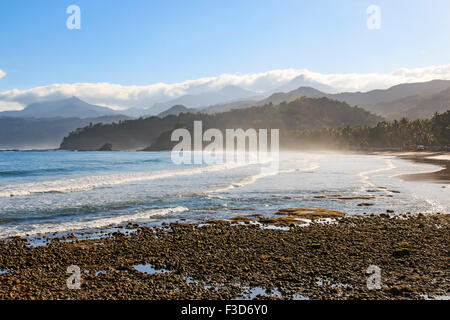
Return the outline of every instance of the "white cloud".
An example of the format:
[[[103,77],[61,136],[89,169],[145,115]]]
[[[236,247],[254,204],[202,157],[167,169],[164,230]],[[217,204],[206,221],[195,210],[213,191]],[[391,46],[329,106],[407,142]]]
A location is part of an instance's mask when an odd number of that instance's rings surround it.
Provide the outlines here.
[[[0,79],[4,77],[5,75],[6,77],[6,73],[2,70],[0,68]]]
[[[384,89],[401,83],[424,82],[437,79],[450,80],[450,63],[449,65],[431,66],[420,68],[409,69],[405,68],[399,69],[391,73],[385,74],[378,73],[362,74],[355,73],[349,74],[321,74],[307,71],[306,76],[317,81],[331,86],[339,91],[367,91],[375,89]]]
[[[196,79],[173,84],[159,83],[143,86],[126,86],[108,83],[89,83],[55,84],[23,90],[12,90],[0,92],[0,110],[17,109],[33,102],[60,99],[75,96],[89,103],[110,106],[117,109],[122,109],[131,107],[146,108],[151,107],[154,103],[167,101],[186,94],[197,94],[219,89],[227,85],[236,85],[246,89],[258,92],[271,92],[296,77],[303,75],[306,81],[316,82],[330,86],[337,91],[368,91],[374,89],[383,89],[401,83],[421,82],[436,79],[445,79],[450,80],[450,65],[442,65],[411,69],[403,68],[390,73],[371,73],[325,74],[302,69],[291,69],[275,70],[258,73],[241,75],[235,74],[223,74],[219,76]]]

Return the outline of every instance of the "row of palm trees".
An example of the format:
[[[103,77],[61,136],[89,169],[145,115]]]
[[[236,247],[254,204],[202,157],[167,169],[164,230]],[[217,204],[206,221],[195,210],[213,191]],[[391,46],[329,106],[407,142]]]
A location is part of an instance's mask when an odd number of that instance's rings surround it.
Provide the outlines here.
[[[395,148],[408,149],[412,146],[422,145],[430,147],[433,146],[438,146],[442,147],[450,145],[450,109],[444,113],[440,114],[436,113],[431,119],[419,119],[411,121],[405,118],[400,120],[386,121],[382,121],[374,126],[355,126],[357,127],[344,126],[336,128],[324,128],[317,130],[311,130],[291,131],[282,133],[281,141],[288,145],[323,144],[340,148],[344,147],[349,148]]]

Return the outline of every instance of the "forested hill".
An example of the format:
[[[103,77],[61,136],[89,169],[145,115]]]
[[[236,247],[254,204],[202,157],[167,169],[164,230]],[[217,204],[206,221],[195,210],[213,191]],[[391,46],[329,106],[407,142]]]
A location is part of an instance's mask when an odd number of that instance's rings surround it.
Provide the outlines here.
[[[347,104],[326,98],[301,98],[289,103],[282,103],[275,106],[271,104],[258,107],[230,111],[213,115],[197,113],[196,114],[184,113],[177,115],[170,115],[164,118],[154,117],[123,121],[118,123],[89,126],[71,133],[63,139],[60,148],[66,150],[97,150],[107,143],[112,144],[112,150],[138,150],[151,146],[163,132],[171,130],[177,125],[183,125],[192,129],[194,121],[203,121],[203,130],[210,128],[216,128],[221,130],[243,128],[268,129],[293,130],[316,129],[327,127],[332,127],[366,125],[373,125],[383,119],[358,107],[351,107]]]

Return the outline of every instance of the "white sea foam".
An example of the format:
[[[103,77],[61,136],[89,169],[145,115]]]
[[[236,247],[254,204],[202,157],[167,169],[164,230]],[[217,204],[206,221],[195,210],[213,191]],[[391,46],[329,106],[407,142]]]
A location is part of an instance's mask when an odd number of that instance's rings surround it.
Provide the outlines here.
[[[396,167],[391,160],[387,159],[385,161],[385,166],[381,168],[365,171],[358,173],[359,178],[360,176],[361,183],[365,185],[366,186],[373,187],[374,185],[371,181],[370,183],[370,178],[369,176],[373,174],[394,169]]]
[[[394,178],[402,176],[406,174],[426,174],[438,171],[446,168],[443,166],[435,164],[421,164],[419,165],[415,163],[409,163],[409,167],[411,167],[415,169],[412,171],[407,171],[399,173],[396,173],[388,177],[390,178]],[[424,169],[420,170],[416,168],[425,168],[425,167],[429,169]]]
[[[209,196],[211,194],[224,192],[236,188],[240,188],[250,184],[252,184],[261,179],[266,177],[295,172],[298,171],[310,172],[320,168],[320,164],[316,162],[310,162],[306,167],[299,169],[282,169],[284,170],[276,169],[268,172],[264,172],[254,175],[245,178],[239,182],[234,182],[227,186],[205,192]],[[213,197],[219,197],[218,195]]]
[[[320,164],[316,162],[311,162],[313,163],[309,163],[309,167],[303,168],[298,170],[307,172],[309,171],[310,172],[316,170],[320,168]]]
[[[109,226],[118,225],[122,223],[140,220],[145,220],[156,216],[160,216],[175,213],[179,213],[189,211],[187,207],[177,206],[179,207],[156,209],[136,211],[134,214],[116,216],[112,217],[98,218],[94,220],[46,223],[40,224],[29,224],[11,227],[0,228],[0,238],[6,238],[16,236],[44,234],[49,233],[59,233],[78,230],[103,228]]]
[[[225,187],[220,188],[207,191],[206,194],[225,192],[231,189],[244,187],[244,186],[255,183],[258,180],[266,177],[278,175],[278,174],[289,173],[296,171],[295,169],[290,169],[286,170],[275,170],[270,172],[266,172],[250,176],[245,178],[239,182],[235,182]]]
[[[246,166],[255,163],[247,162],[234,162],[230,163],[198,168],[166,171],[133,172],[98,176],[91,176],[76,178],[47,181],[19,184],[0,188],[0,198],[10,197],[25,196],[38,193],[66,193],[87,191],[95,188],[112,186],[116,185],[149,180],[169,178],[176,176],[186,176],[225,170]]]
[[[444,154],[442,155],[432,156],[425,158],[427,159],[442,160],[446,160],[450,161],[450,154]]]

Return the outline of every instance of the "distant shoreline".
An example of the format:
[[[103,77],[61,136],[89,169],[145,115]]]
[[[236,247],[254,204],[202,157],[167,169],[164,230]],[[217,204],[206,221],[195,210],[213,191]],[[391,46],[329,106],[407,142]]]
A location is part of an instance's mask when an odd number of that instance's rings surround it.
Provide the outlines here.
[[[409,160],[418,163],[437,165],[442,167],[442,169],[437,171],[424,173],[406,174],[398,176],[405,181],[423,181],[439,183],[443,183],[450,184],[450,153],[446,152],[400,152],[398,153],[387,153],[390,155],[394,155],[402,159]]]
[[[399,177],[405,181],[423,181],[450,184],[450,152],[404,152],[400,151],[396,152],[392,151],[380,152],[362,152],[347,150],[283,150],[279,152],[309,152],[313,153],[318,152],[345,153],[361,153],[371,155],[384,155],[395,156],[402,159],[413,161],[419,163],[429,164],[441,166],[441,170],[431,172],[399,175]],[[140,150],[119,150],[105,151],[83,150],[73,150],[51,149],[30,149],[26,150],[10,149],[3,149],[5,150],[0,150],[0,152],[45,152],[58,151],[81,152],[143,152]],[[170,152],[170,150],[163,150],[161,151],[145,151],[148,152]]]

